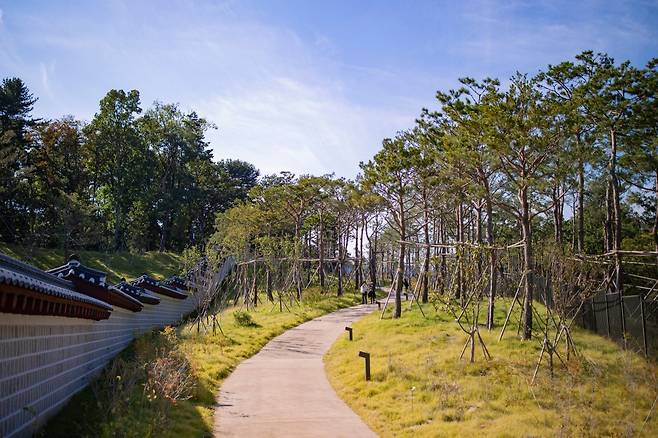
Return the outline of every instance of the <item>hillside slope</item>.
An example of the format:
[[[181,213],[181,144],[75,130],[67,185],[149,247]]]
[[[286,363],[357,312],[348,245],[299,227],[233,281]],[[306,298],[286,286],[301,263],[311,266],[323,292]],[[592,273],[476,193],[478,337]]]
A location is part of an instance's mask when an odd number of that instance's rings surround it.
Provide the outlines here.
[[[146,272],[158,279],[162,279],[180,272],[180,256],[173,253],[149,252],[142,254],[135,254],[127,252],[107,253],[91,251],[76,251],[85,265],[107,272],[109,281],[113,283],[118,281],[123,277],[129,280],[137,277],[142,273]],[[0,242],[0,251],[10,256],[31,264],[41,269],[48,269],[61,265],[65,262],[72,251],[66,252],[62,250],[41,248],[29,248],[5,244]]]

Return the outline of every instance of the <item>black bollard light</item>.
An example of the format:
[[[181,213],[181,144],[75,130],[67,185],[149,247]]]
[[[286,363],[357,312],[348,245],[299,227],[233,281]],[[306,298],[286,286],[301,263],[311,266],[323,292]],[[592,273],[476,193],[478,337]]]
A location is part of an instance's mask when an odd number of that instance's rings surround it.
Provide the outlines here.
[[[345,327],[345,330],[348,331],[349,335],[349,340],[352,341],[353,339],[353,329],[350,327]]]
[[[359,351],[359,356],[364,358],[365,360],[365,375],[366,381],[370,381],[371,380],[370,367],[370,353]]]

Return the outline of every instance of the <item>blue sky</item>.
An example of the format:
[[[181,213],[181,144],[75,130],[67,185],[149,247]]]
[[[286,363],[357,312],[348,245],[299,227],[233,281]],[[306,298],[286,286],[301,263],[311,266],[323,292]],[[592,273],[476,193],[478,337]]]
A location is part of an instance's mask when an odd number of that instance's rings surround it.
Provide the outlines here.
[[[638,66],[658,55],[658,1],[315,1],[311,0],[227,1],[58,1],[0,0],[0,74],[21,77],[39,99],[34,113],[47,119],[69,114],[86,121],[92,118],[103,95],[111,88],[139,89],[144,109],[155,100],[180,103],[185,110],[195,110],[218,126],[208,136],[216,158],[239,158],[252,162],[266,174],[286,170],[298,173],[330,173],[353,178],[358,170],[358,162],[367,160],[378,150],[382,139],[411,126],[422,107],[432,107],[436,90],[454,87],[459,76],[509,78],[516,70],[533,73],[549,64],[569,59],[584,49],[606,52],[620,60],[629,59]]]

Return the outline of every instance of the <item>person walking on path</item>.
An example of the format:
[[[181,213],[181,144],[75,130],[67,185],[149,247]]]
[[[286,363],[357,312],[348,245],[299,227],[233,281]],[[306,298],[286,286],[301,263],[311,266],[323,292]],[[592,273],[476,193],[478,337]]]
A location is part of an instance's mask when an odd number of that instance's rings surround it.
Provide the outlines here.
[[[370,304],[374,304],[375,302],[376,296],[376,292],[374,284],[373,284],[368,288],[369,290],[368,295],[370,299]]]
[[[367,283],[365,282],[361,284],[360,290],[362,298],[362,304],[367,304],[367,294],[368,292]]]

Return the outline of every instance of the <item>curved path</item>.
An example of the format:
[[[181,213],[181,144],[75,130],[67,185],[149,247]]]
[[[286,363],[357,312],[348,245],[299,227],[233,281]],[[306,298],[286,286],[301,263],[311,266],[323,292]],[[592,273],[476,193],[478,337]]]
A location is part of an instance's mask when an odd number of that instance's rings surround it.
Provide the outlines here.
[[[259,353],[241,363],[221,386],[214,422],[214,435],[220,437],[377,437],[365,424],[336,394],[326,378],[322,357],[336,339],[342,334],[346,334],[344,327],[376,309],[375,305],[362,305],[336,311],[302,324],[285,332],[268,343]]]

